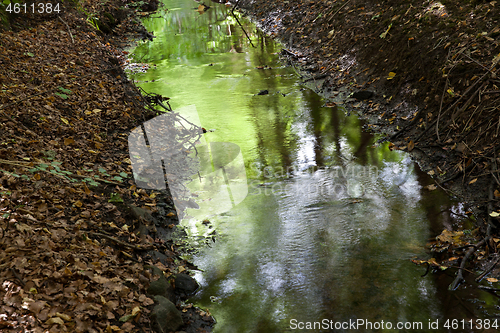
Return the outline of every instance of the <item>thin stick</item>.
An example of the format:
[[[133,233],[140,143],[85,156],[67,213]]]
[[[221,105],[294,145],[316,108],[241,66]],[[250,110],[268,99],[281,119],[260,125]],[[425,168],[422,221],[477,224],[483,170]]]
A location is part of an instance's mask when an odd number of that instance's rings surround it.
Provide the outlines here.
[[[447,79],[446,80],[444,90],[443,88],[442,98],[441,98],[439,110],[436,123],[436,131],[437,141],[440,142],[439,129],[439,124],[442,108],[444,98],[446,91],[447,91],[449,82],[447,77]]]
[[[73,45],[74,43],[74,39],[72,33],[71,33],[69,25],[60,17],[62,16],[58,16],[58,17],[66,26],[70,35]]]
[[[255,47],[251,40],[249,36],[238,19],[234,13],[234,11],[236,8],[239,2],[239,0],[238,1],[232,9],[231,13],[236,20],[239,25],[242,29],[246,36],[252,46],[252,47],[256,48]]]
[[[88,232],[92,235],[102,237],[112,241],[118,244],[132,249],[141,251],[148,250],[152,249],[153,247],[152,246],[148,246],[134,245],[128,243],[117,239],[113,237],[109,236],[105,234],[93,232]]]
[[[351,0],[348,0],[345,4],[340,7],[328,20],[328,22],[332,20],[331,19],[347,5]]]
[[[487,275],[491,272],[500,261],[500,255],[491,266],[479,276],[478,277],[478,278],[474,281],[479,282]]]
[[[469,257],[481,246],[486,243],[487,240],[489,240],[489,236],[479,242],[472,248],[468,250],[463,258],[455,280],[450,284],[449,289],[450,290],[455,290],[464,280],[463,275],[463,271],[465,268],[466,263]]]
[[[468,94],[468,92],[475,88],[489,73],[487,72],[480,78],[463,93],[456,101],[441,114],[443,116],[446,114],[456,106],[462,99],[462,98]],[[436,124],[437,120],[435,120],[413,141],[418,141],[424,134]]]

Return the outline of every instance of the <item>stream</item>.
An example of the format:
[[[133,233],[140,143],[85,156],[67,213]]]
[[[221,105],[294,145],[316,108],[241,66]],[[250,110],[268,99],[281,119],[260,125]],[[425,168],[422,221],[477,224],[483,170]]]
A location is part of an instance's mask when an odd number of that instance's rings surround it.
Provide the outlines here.
[[[134,61],[153,64],[148,71],[130,76],[146,91],[169,97],[172,108],[207,129],[203,143],[211,147],[207,153],[213,161],[203,175],[217,172],[218,156],[227,154],[218,177],[205,179],[217,182],[207,187],[194,183],[189,185],[197,196],[198,209],[188,209],[181,223],[199,251],[189,259],[201,269],[194,275],[202,288],[189,301],[209,311],[218,320],[213,332],[274,332],[305,331],[324,332],[371,331],[432,332],[471,331],[467,329],[452,330],[445,327],[447,320],[456,319],[461,326],[465,320],[487,317],[493,309],[487,306],[497,301],[491,294],[465,290],[453,292],[446,290],[455,273],[423,275],[426,269],[410,262],[412,258],[430,258],[425,244],[443,230],[461,227],[465,222],[456,217],[464,214],[461,203],[451,201],[444,193],[425,189],[432,182],[405,153],[390,150],[386,144],[377,145],[377,138],[363,130],[363,124],[355,115],[347,116],[342,106],[327,107],[317,94],[301,85],[300,78],[293,69],[280,61],[280,45],[259,31],[247,19],[239,18],[255,46],[251,45],[228,7],[210,2],[207,12],[196,11],[200,3],[189,0],[163,0],[165,6],[142,23],[157,36],[152,42],[139,44],[133,52]]]

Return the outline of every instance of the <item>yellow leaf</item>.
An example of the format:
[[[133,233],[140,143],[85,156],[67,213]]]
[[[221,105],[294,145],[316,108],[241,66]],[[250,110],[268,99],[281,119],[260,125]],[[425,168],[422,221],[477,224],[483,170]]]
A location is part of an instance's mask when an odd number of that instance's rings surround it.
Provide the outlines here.
[[[492,62],[494,66],[499,62],[500,62],[500,53],[494,57],[492,61]]]
[[[496,217],[500,216],[500,214],[497,212],[494,211],[489,214],[491,217]]]
[[[487,278],[485,279],[489,282],[495,283],[493,282],[498,282],[498,279],[494,278]]]
[[[474,179],[469,182],[469,185],[474,184],[477,180],[477,178]]]
[[[60,117],[61,121],[67,125],[69,125],[69,121],[66,119],[62,117],[61,118]]]
[[[464,235],[463,231],[451,231],[444,229],[442,233],[438,236],[436,238],[438,241],[450,243],[459,246],[460,246],[465,242],[460,238]]]
[[[74,205],[75,206],[79,208],[82,207],[83,203],[82,202],[78,200],[78,201],[75,202]]]
[[[64,145],[71,145],[75,143],[74,139],[72,138],[65,138],[64,141]]]
[[[132,313],[133,316],[137,315],[141,310],[140,311],[140,307],[137,306],[133,308]]]
[[[198,7],[197,11],[201,14],[200,15],[206,12],[210,7],[205,5],[206,4],[200,4]]]
[[[86,193],[87,195],[91,194],[91,192],[89,188],[87,187],[86,183],[83,183],[85,195]]]
[[[386,31],[382,33],[379,37],[383,39],[385,39],[385,38],[387,35],[392,26],[392,22],[388,27]]]
[[[70,321],[71,319],[71,317],[69,315],[57,312],[56,311],[56,316],[65,320],[66,321]]]
[[[396,75],[396,73],[394,72],[390,72],[388,75],[387,80],[389,80],[393,79]]]
[[[186,270],[183,266],[179,266],[178,270],[179,272],[180,273],[181,273]]]
[[[45,324],[50,325],[56,324],[63,325],[64,325],[64,321],[60,318],[58,317],[53,317],[49,319],[45,322]]]
[[[415,145],[413,140],[411,140],[408,144],[408,151],[411,152],[414,148]]]

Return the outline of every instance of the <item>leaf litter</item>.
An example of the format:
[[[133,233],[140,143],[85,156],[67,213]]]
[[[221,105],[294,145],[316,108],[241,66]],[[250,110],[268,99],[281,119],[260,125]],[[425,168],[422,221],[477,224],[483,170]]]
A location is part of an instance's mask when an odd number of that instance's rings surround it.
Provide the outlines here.
[[[132,178],[127,139],[130,130],[159,113],[127,79],[122,69],[127,64],[126,53],[119,48],[145,34],[144,28],[136,23],[134,13],[126,8],[137,3],[116,1],[99,2],[88,0],[76,4],[60,3],[61,15],[19,15],[10,21],[11,29],[0,32],[0,296],[0,331],[5,332],[153,332],[149,317],[154,301],[146,291],[153,276],[146,267],[153,265],[161,268],[167,277],[193,266],[179,256],[180,241],[156,239],[154,232],[143,235],[137,228],[144,223],[143,217],[130,212],[135,209],[158,216],[158,204],[163,203],[165,219],[173,226],[178,223],[171,197],[166,192],[143,190],[136,187]],[[209,314],[179,302],[177,306],[183,310],[185,332],[209,331],[213,320]],[[162,262],[150,258],[148,250],[154,250],[167,256]],[[101,26],[97,30],[88,18],[100,18]],[[107,27],[115,36],[106,34]]]

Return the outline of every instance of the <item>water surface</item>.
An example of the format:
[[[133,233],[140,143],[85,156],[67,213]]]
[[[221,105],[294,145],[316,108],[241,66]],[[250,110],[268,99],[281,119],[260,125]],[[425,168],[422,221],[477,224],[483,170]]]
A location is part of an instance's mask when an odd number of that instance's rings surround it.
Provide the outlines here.
[[[460,207],[441,193],[427,191],[423,187],[429,181],[404,154],[389,150],[386,145],[376,146],[374,137],[362,130],[362,123],[353,116],[347,116],[341,107],[328,108],[315,93],[302,87],[295,72],[278,60],[281,47],[258,31],[248,21],[241,19],[256,48],[251,46],[229,10],[222,5],[210,3],[211,9],[202,15],[195,11],[198,3],[191,1],[165,0],[165,9],[144,23],[157,37],[153,42],[141,45],[135,51],[135,59],[156,64],[155,69],[134,76],[145,90],[167,96],[175,110],[183,110],[199,120],[201,125],[210,131],[204,135],[206,142],[230,142],[240,146],[249,191],[242,202],[221,209],[221,201],[191,183],[202,209],[188,211],[182,223],[202,250],[191,259],[203,271],[195,274],[203,289],[191,300],[211,312],[217,320],[215,332],[275,332],[300,331],[303,323],[328,321],[328,325],[359,320],[369,321],[373,324],[391,323],[394,332],[398,322],[408,326],[403,331],[426,331],[430,322],[440,321],[436,332],[445,332],[444,323],[447,318],[468,318],[468,308],[451,301],[445,285],[432,275],[421,277],[425,270],[410,263],[412,257],[427,257],[424,244],[446,227],[450,228],[458,222],[450,216],[449,211],[460,212]],[[206,246],[206,236],[218,235],[216,242]],[[332,331],[323,325],[314,331]],[[372,331],[364,325],[358,331]],[[337,332],[349,331],[338,327]]]

